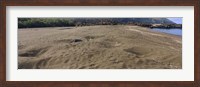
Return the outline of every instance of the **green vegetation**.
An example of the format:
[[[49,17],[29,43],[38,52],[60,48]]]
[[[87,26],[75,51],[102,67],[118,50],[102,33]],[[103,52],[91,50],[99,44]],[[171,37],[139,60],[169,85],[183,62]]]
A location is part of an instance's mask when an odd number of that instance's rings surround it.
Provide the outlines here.
[[[152,24],[161,24],[166,25],[166,24],[170,25],[174,24],[176,25],[175,23],[165,18],[18,18],[18,28],[28,28],[45,27],[62,27],[79,26],[84,26],[101,25],[136,25],[146,27],[151,27]]]
[[[58,18],[19,18],[18,21],[18,28],[26,28],[41,27],[55,27],[70,26],[76,26],[74,24],[71,20]]]

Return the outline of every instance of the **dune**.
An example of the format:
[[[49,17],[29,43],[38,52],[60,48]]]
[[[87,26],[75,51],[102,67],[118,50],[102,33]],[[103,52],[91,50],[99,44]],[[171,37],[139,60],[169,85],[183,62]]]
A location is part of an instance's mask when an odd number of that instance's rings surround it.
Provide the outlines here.
[[[182,40],[180,36],[177,36],[158,32],[152,31],[147,28],[137,26],[119,25],[100,25],[96,26],[72,27],[62,27],[40,28],[36,28],[18,29],[18,68],[21,69],[182,69]]]

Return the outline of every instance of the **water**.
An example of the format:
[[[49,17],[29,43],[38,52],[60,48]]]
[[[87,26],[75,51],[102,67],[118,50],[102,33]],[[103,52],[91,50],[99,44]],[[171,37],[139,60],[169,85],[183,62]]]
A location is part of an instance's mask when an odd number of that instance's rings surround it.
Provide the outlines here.
[[[159,28],[152,28],[152,30],[160,32],[162,32],[170,34],[182,36],[182,29],[173,28],[169,29]]]

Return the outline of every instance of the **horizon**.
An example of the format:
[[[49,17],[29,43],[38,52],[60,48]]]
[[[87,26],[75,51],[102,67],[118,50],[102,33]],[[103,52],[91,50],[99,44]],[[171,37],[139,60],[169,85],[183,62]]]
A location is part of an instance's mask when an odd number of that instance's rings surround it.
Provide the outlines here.
[[[177,24],[182,24],[182,18],[166,18]]]

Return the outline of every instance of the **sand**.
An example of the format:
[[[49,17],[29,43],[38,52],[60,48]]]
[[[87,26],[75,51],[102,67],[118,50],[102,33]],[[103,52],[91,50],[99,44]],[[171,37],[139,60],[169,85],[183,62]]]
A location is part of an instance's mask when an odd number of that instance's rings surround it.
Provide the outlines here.
[[[181,36],[177,36],[158,32],[153,31],[147,28],[137,26],[119,25],[108,25],[106,26],[94,26],[74,27],[36,28],[18,29],[18,68],[21,69],[182,69],[182,41]]]

